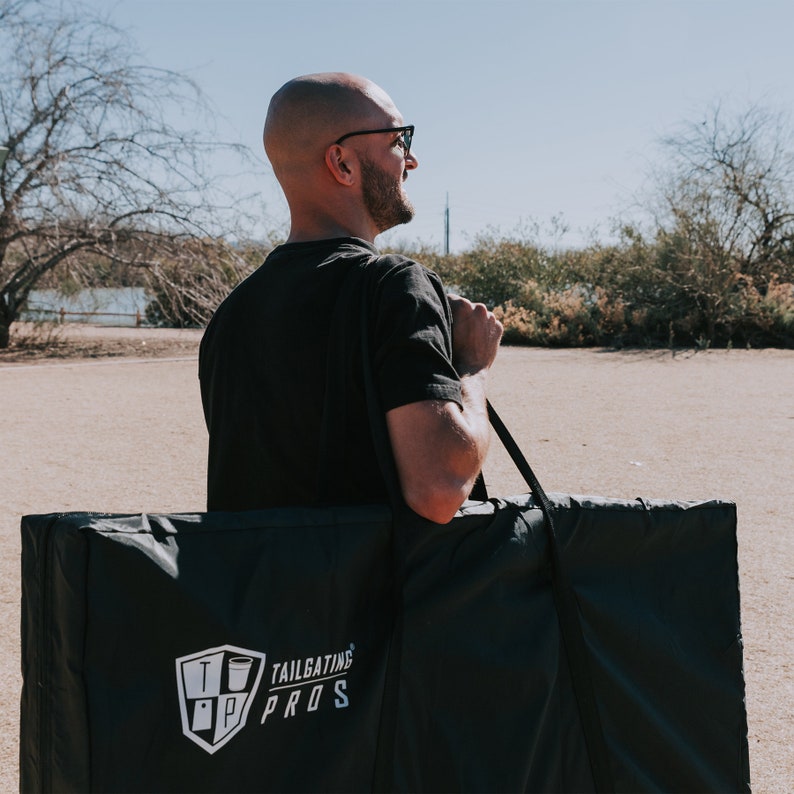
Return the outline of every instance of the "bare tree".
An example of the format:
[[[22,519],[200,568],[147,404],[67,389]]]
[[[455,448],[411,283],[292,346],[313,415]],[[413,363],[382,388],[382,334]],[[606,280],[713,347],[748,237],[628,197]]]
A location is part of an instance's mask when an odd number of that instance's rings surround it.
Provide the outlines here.
[[[194,113],[205,106],[199,89],[186,77],[139,63],[129,37],[105,20],[78,6],[32,1],[0,0],[0,144],[10,150],[0,175],[0,348],[8,345],[10,327],[37,281],[54,268],[90,253],[131,264],[152,267],[161,262],[163,253],[173,262],[180,240],[217,237],[228,201],[207,176],[206,156],[214,149],[225,145],[207,141],[207,133],[176,129],[168,120],[179,107]],[[244,157],[243,147],[234,147]]]
[[[719,324],[729,317],[736,318],[778,280],[794,281],[794,165],[790,131],[780,117],[755,106],[737,115],[728,117],[718,105],[701,121],[685,125],[681,133],[663,141],[671,156],[657,180],[656,236],[662,251],[660,274],[699,310],[708,342],[713,341]]]

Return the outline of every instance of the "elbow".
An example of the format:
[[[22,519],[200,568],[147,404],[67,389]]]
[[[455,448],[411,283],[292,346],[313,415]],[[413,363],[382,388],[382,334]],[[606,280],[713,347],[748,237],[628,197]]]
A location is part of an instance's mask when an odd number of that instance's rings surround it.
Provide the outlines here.
[[[411,510],[426,519],[438,524],[446,524],[450,522],[466,499],[470,490],[467,483],[449,483],[444,486],[426,487],[422,482],[414,487],[403,490],[403,495],[406,503]]]

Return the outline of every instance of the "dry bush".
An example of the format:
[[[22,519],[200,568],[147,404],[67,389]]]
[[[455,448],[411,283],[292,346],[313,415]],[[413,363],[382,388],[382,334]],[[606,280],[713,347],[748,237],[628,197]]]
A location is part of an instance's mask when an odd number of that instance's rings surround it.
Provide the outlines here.
[[[42,320],[33,322],[19,322],[14,325],[10,338],[9,350],[17,352],[21,351],[38,352],[55,349],[61,344],[63,327],[58,323],[50,321]]]
[[[175,253],[173,257],[159,262],[147,272],[148,288],[154,297],[146,310],[146,321],[152,325],[183,328],[205,326],[219,304],[233,288],[239,282],[253,270],[252,259],[247,249],[239,249],[217,240],[195,240],[184,243]]]

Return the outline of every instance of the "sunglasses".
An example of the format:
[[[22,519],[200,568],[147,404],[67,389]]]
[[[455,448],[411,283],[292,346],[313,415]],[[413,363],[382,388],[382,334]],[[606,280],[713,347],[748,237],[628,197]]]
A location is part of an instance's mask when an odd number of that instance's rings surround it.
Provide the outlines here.
[[[410,149],[415,128],[413,124],[401,127],[368,130],[356,131],[348,133],[342,136],[333,143],[340,144],[348,138],[355,136],[381,133],[392,132],[397,132],[401,133],[400,138],[404,156],[407,157]]]

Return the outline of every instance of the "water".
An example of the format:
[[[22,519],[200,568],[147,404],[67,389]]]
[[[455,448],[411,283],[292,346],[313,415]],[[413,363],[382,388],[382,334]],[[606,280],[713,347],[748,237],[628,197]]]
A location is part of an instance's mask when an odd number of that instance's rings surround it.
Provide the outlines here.
[[[87,289],[70,296],[64,296],[56,290],[35,290],[30,293],[25,310],[21,314],[20,319],[24,321],[50,320],[68,322],[77,322],[111,326],[135,326],[139,324],[146,324],[146,307],[152,298],[143,287],[130,287],[126,288],[105,288]]]

